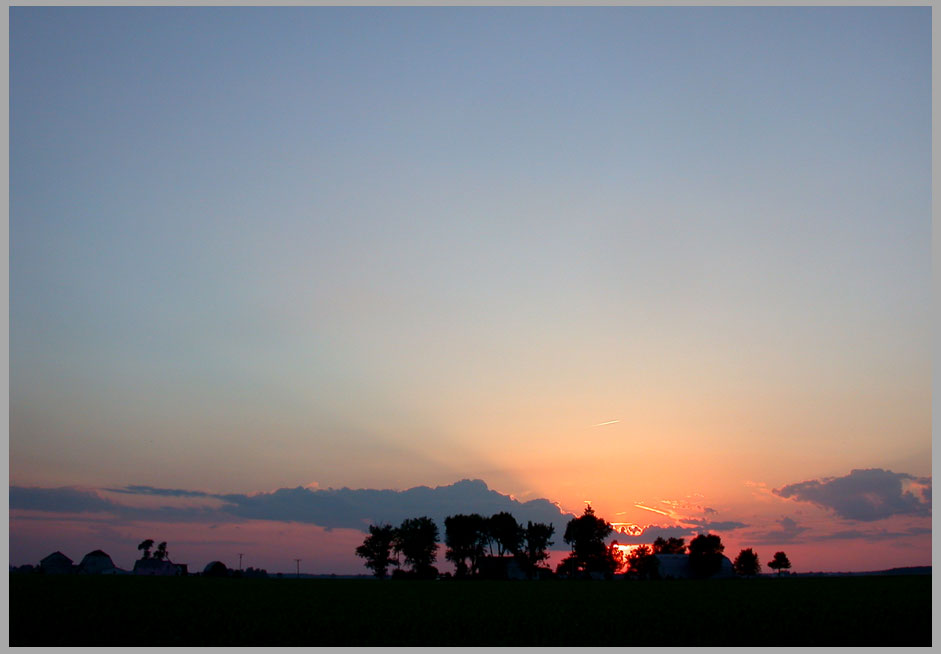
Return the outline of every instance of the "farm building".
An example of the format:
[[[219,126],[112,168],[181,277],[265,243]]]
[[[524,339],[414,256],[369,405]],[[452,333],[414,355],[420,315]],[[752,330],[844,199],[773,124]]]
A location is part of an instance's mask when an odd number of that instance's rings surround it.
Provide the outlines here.
[[[187,564],[176,564],[166,560],[150,559],[140,559],[135,562],[133,574],[137,575],[156,576],[185,576],[187,573]]]
[[[118,574],[118,570],[115,566],[110,556],[101,550],[94,550],[84,556],[81,562],[78,566],[77,572],[81,574]]]
[[[659,564],[658,572],[661,579],[686,579],[691,578],[691,574],[688,555],[684,554],[655,554]],[[735,575],[732,563],[727,557],[722,556],[719,571],[710,578],[727,578],[734,577]]]
[[[70,574],[75,571],[72,560],[57,550],[40,561],[40,570],[46,574]]]
[[[221,561],[213,561],[206,565],[203,571],[203,576],[218,577],[224,577],[228,575],[228,569]]]
[[[515,558],[511,556],[485,556],[478,561],[479,575],[481,579],[500,579],[519,580],[526,579],[525,573],[523,572]]]

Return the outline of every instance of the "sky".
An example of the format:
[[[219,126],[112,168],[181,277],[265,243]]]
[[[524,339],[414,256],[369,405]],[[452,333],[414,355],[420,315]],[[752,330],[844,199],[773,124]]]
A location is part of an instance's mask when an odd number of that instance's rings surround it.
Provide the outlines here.
[[[720,533],[729,556],[752,546],[763,562],[784,549],[797,571],[878,569],[931,563],[931,95],[931,7],[231,8],[12,7],[10,11],[10,565],[34,563],[56,549],[75,559],[99,547],[130,569],[142,539],[167,540],[171,558],[197,569],[212,560],[290,571],[299,557],[307,573],[368,573],[353,551],[370,523],[498,508],[558,524],[554,548],[566,550],[559,529],[587,503],[619,529],[618,542],[650,542],[659,534]]]

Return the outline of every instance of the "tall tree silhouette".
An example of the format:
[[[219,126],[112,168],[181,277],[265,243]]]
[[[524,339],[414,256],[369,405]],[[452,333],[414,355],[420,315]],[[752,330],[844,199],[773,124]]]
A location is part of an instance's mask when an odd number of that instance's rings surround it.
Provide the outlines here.
[[[393,545],[394,551],[401,554],[414,575],[423,578],[434,577],[437,572],[433,566],[436,559],[436,554],[439,535],[438,527],[431,518],[427,517],[405,519],[397,530]]]
[[[760,573],[760,564],[758,555],[750,548],[742,549],[736,558],[733,563],[733,568],[738,575],[745,576],[754,576]]]
[[[551,524],[527,522],[527,527],[523,530],[521,548],[518,556],[522,561],[524,569],[531,578],[535,573],[540,563],[549,557],[548,547],[553,544],[552,537],[556,528]]]
[[[362,545],[358,546],[355,551],[356,555],[365,559],[365,566],[373,571],[374,575],[380,579],[384,579],[393,560],[392,551],[396,530],[392,525],[370,525],[369,534],[364,540]]]
[[[692,539],[689,545],[689,564],[692,577],[702,578],[709,577],[717,573],[720,569],[724,547],[719,536],[712,534],[701,534]]]
[[[483,556],[488,537],[487,531],[488,525],[488,520],[476,513],[467,515],[459,514],[445,518],[445,543],[447,547],[445,554],[446,559],[455,563],[457,577],[464,577],[476,574],[479,558]]]
[[[790,569],[791,567],[791,563],[786,554],[782,551],[780,551],[775,553],[772,561],[767,563],[767,566],[772,569],[777,571],[778,576],[780,576],[783,570]]]
[[[498,555],[502,556],[506,554],[515,554],[519,552],[523,536],[523,531],[521,527],[514,517],[509,512],[500,512],[490,517],[488,521],[489,533],[490,537],[498,546]]]
[[[154,542],[152,539],[148,539],[141,542],[137,547],[138,551],[142,551],[142,559],[149,559],[151,555],[150,550],[153,546]]]
[[[685,554],[686,546],[683,538],[678,538],[672,537],[665,539],[658,537],[654,542],[652,548],[652,554]]]
[[[614,573],[619,565],[616,555],[616,550],[605,545],[604,541],[613,531],[613,527],[606,521],[596,516],[592,507],[588,504],[582,516],[568,521],[563,540],[572,547],[572,552],[560,565],[560,570],[568,572],[573,575],[580,573],[600,572],[609,575]]]
[[[159,561],[166,559],[168,560],[167,542],[161,542],[157,547],[156,551],[154,553],[152,557]]]

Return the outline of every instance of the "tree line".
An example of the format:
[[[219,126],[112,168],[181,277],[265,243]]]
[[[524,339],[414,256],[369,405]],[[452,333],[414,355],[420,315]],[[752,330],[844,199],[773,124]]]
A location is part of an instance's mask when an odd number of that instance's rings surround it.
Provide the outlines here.
[[[638,579],[660,579],[658,554],[687,554],[691,576],[702,578],[714,575],[721,567],[724,549],[719,535],[701,534],[686,544],[683,538],[657,538],[652,546],[640,545],[626,559],[616,540],[606,546],[605,541],[614,531],[612,525],[597,515],[589,504],[582,515],[568,522],[562,539],[572,550],[557,566],[555,573],[573,578],[599,576],[610,578],[625,567],[628,577]],[[527,522],[525,528],[507,511],[486,517],[476,513],[451,515],[445,518],[445,559],[455,564],[455,578],[469,579],[485,576],[484,568],[493,569],[492,562],[512,560],[526,577],[533,578],[553,571],[545,564],[556,528],[551,524]],[[435,566],[439,541],[439,529],[433,519],[425,517],[405,519],[398,528],[388,524],[369,525],[369,533],[355,551],[377,578],[383,579],[391,573],[392,578],[435,579],[439,573]],[[743,576],[755,576],[761,571],[758,556],[750,547],[742,550],[732,564],[735,572]],[[791,566],[784,552],[777,552],[767,565],[780,573]]]
[[[667,554],[687,554],[691,576],[695,578],[703,578],[712,576],[720,570],[724,549],[719,536],[712,534],[700,534],[691,540],[688,546],[683,538],[666,538],[658,537],[651,546],[641,545],[632,551],[626,562],[628,576],[637,579],[660,579],[660,560],[656,555]],[[750,577],[760,574],[761,568],[758,555],[752,548],[746,548],[741,550],[732,563],[733,571],[740,576]],[[774,558],[766,565],[780,574],[792,566],[783,550],[774,554]]]
[[[501,512],[487,518],[476,513],[448,516],[445,520],[445,559],[455,564],[455,577],[468,578],[479,576],[481,564],[488,555],[502,557],[511,555],[527,576],[535,576],[540,568],[540,563],[549,557],[548,550],[555,527],[551,524],[528,522],[523,528],[510,513]],[[355,551],[356,555],[365,559],[365,565],[380,579],[387,577],[390,568],[394,568],[392,576],[425,579],[437,577],[439,571],[435,567],[440,532],[434,520],[427,517],[405,519],[398,528],[387,524],[369,526],[369,534]]]

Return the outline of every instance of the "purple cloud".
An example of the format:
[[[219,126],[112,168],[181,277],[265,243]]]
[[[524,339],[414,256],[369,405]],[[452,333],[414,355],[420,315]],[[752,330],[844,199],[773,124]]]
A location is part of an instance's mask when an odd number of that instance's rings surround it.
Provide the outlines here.
[[[746,527],[745,523],[734,521],[711,521],[703,519],[683,519],[682,522],[694,525],[695,529],[700,532],[720,532],[729,531]]]
[[[816,540],[848,540],[861,539],[869,541],[883,541],[922,535],[931,535],[931,527],[915,527],[899,532],[890,532],[885,530],[867,531],[867,532],[856,530],[846,530],[820,536]]]
[[[110,512],[128,520],[171,522],[237,522],[254,519],[316,524],[327,529],[346,528],[365,530],[369,524],[387,523],[398,524],[404,519],[427,515],[443,526],[444,517],[460,513],[479,513],[487,516],[506,510],[524,525],[529,521],[554,524],[558,542],[571,516],[545,498],[521,502],[491,489],[481,480],[463,480],[450,485],[432,488],[421,486],[405,490],[284,488],[254,495],[236,494],[213,494],[197,491],[137,486],[103,490],[129,495],[221,500],[222,506],[138,508],[103,498],[93,491],[70,488],[38,488],[10,487],[10,508],[69,513]]]
[[[751,541],[757,544],[765,544],[790,543],[794,542],[799,536],[810,529],[800,525],[795,521],[788,517],[784,517],[776,521],[780,528],[758,533],[751,535]]]
[[[833,511],[840,517],[860,521],[873,521],[899,515],[931,516],[930,493],[931,477],[920,478],[904,473],[897,473],[880,469],[854,469],[847,476],[806,481],[785,486],[772,492],[778,496],[815,504]]]

